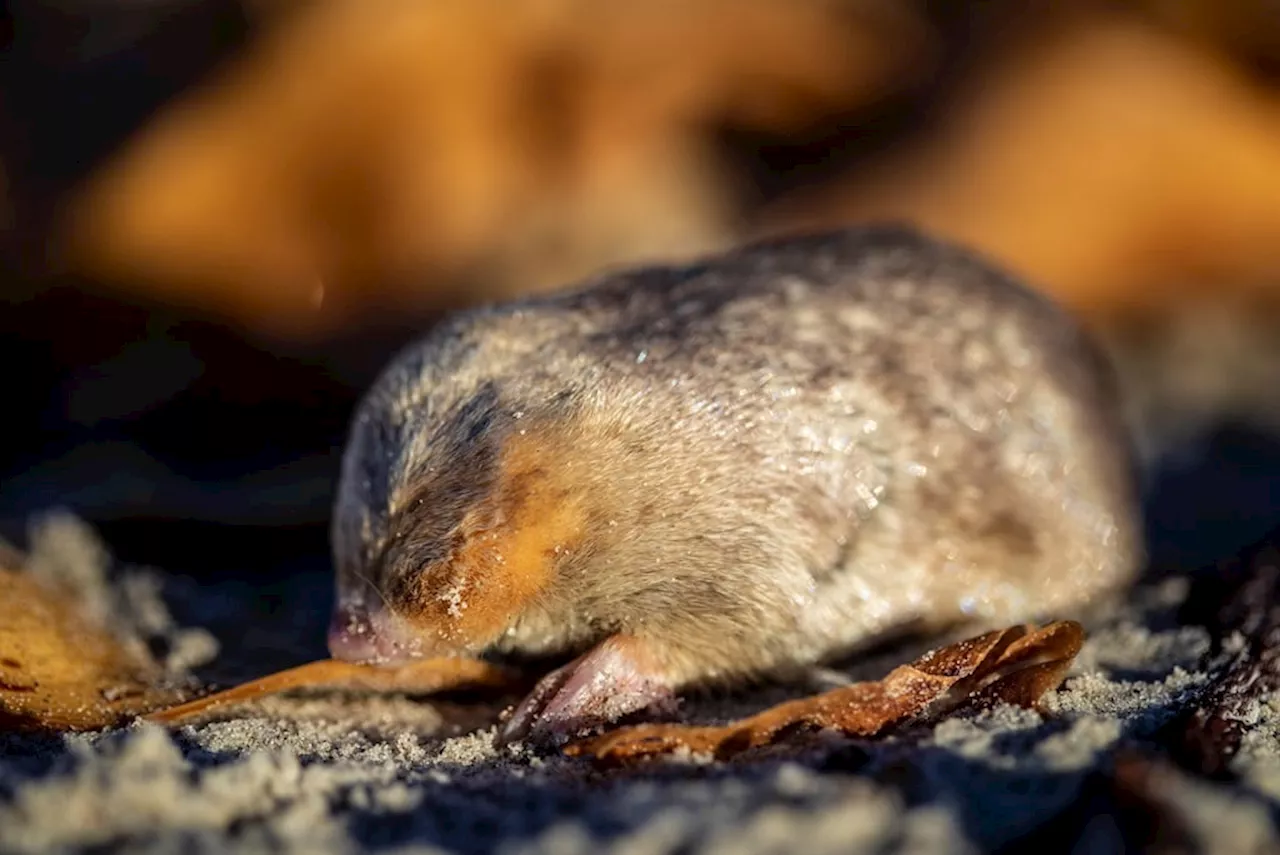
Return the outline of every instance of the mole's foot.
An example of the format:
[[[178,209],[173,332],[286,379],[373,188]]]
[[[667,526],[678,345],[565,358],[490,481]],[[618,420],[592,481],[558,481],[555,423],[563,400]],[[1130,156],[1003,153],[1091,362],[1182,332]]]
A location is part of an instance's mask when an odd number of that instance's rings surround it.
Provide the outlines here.
[[[633,636],[612,636],[572,662],[548,674],[521,703],[499,733],[498,743],[505,744],[520,740],[542,747],[555,746],[640,710],[673,706],[675,697],[674,688],[644,641]]]

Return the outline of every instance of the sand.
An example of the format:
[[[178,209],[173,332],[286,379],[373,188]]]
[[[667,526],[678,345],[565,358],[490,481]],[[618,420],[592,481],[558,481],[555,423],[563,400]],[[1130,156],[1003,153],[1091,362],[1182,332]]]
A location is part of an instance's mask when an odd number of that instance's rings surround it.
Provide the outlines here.
[[[1121,752],[1142,748],[1209,683],[1207,631],[1174,623],[1173,611],[1187,594],[1188,580],[1174,577],[1148,583],[1088,617],[1089,640],[1062,687],[1046,699],[1046,714],[1006,707],[958,716],[869,742],[824,735],[801,746],[723,765],[685,756],[634,770],[598,770],[588,762],[492,747],[493,724],[503,699],[372,697],[335,693],[269,698],[197,725],[168,730],[152,725],[61,737],[0,735],[0,852],[433,852],[570,853],[973,852],[1008,846],[1121,852],[1126,832],[1118,813],[1097,798],[1099,777]],[[147,639],[171,670],[229,682],[315,657],[327,606],[328,578],[323,567],[291,577],[281,594],[285,606],[267,620],[256,609],[252,587],[242,582],[200,586],[158,570],[115,567],[91,531],[71,517],[54,517],[32,531],[30,571],[76,576],[106,622]],[[1275,824],[1280,800],[1280,698],[1255,703],[1231,781],[1207,781],[1163,765],[1152,788],[1192,849],[1210,852],[1261,852],[1280,846]],[[684,715],[710,722],[751,712],[802,690],[775,686],[731,696],[688,700]],[[877,677],[931,644],[916,641],[846,665],[840,672],[855,678]]]

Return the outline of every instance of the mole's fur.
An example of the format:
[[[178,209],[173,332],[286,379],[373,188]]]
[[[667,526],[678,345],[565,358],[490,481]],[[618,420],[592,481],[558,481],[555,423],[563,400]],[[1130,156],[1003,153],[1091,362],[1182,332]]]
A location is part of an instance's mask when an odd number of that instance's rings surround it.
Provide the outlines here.
[[[1107,365],[1064,312],[969,252],[904,228],[885,226],[759,243],[687,266],[655,267],[609,274],[580,290],[454,315],[396,358],[356,413],[342,470],[333,526],[338,602],[329,639],[335,657],[386,662],[414,656],[511,652],[584,654],[543,681],[517,713],[508,734],[561,733],[646,707],[688,686],[795,672],[898,632],[1059,616],[1130,580],[1141,563],[1140,523],[1129,447]]]

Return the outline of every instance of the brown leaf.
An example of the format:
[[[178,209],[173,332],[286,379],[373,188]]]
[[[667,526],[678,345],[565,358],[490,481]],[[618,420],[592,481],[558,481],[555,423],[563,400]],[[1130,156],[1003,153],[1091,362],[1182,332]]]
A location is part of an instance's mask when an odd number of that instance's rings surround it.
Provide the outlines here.
[[[182,699],[179,688],[163,686],[159,667],[131,651],[108,631],[86,619],[74,597],[45,587],[29,575],[0,566],[0,727],[28,730],[61,731],[91,730],[120,724],[137,713]]]
[[[850,736],[872,737],[921,714],[953,708],[960,703],[1006,702],[1032,706],[1046,692],[1059,684],[1084,641],[1083,628],[1073,621],[1057,621],[1037,630],[1020,626],[983,634],[925,654],[914,662],[896,668],[881,681],[858,683],[812,697],[787,702],[727,726],[695,726],[672,724],[638,725],[570,744],[565,751],[574,756],[588,755],[607,763],[624,762],[683,749],[726,759],[749,749],[777,743],[797,729],[833,729]]]
[[[469,688],[501,688],[521,685],[514,672],[480,660],[457,658],[423,659],[397,668],[383,668],[330,660],[320,660],[275,673],[202,698],[154,712],[144,717],[149,721],[166,724],[178,724],[218,708],[298,688],[341,688],[388,692],[401,692],[421,694]]]
[[[183,722],[215,709],[296,688],[336,687],[371,691],[427,693],[458,689],[518,687],[522,685],[514,672],[481,661],[462,659],[431,659],[398,668],[380,668],[327,660],[308,663],[185,703],[191,689],[166,684],[161,668],[86,617],[72,592],[52,589],[31,576],[7,567],[22,564],[21,556],[4,551],[0,553],[0,728],[55,732],[93,730],[122,725],[134,717],[152,711],[146,719],[167,724]]]

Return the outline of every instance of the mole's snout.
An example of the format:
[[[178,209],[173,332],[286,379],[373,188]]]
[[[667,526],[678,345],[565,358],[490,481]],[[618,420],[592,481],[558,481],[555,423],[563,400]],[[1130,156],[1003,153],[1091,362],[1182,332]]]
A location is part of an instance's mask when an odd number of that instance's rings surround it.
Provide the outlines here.
[[[414,633],[399,619],[384,608],[340,603],[333,612],[328,630],[328,648],[333,658],[350,662],[391,665],[427,655],[421,638]]]

